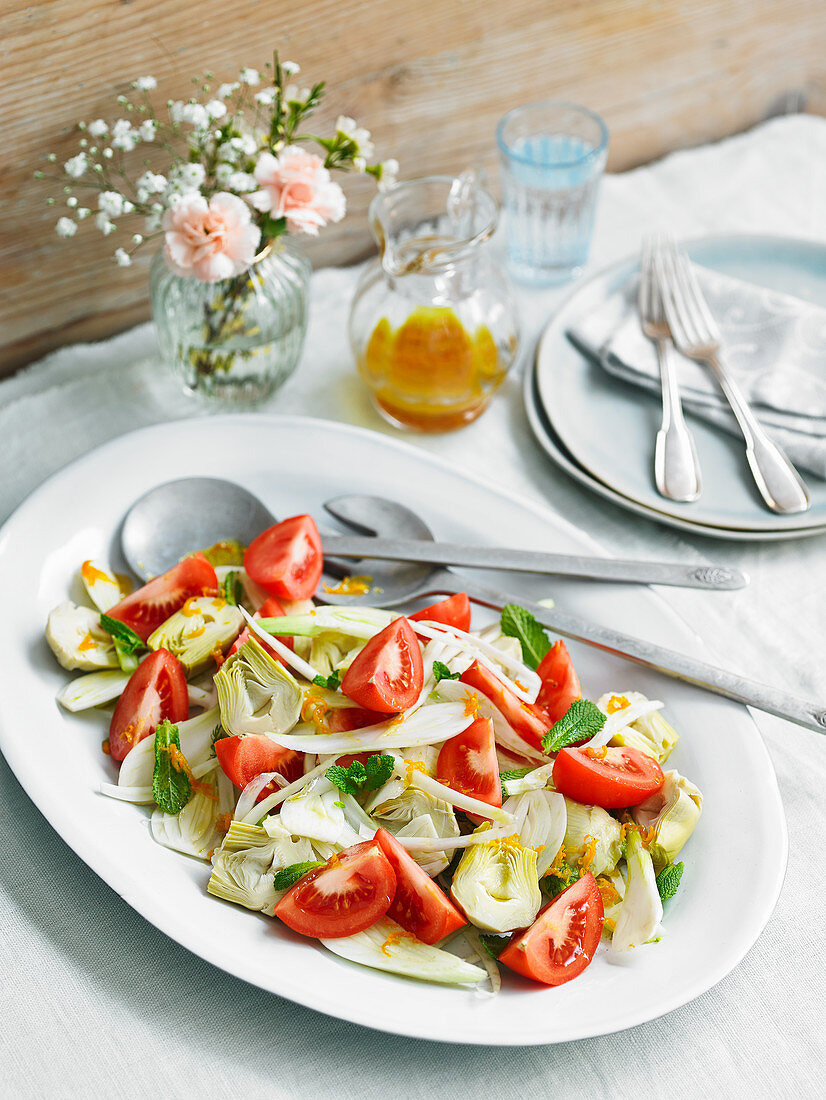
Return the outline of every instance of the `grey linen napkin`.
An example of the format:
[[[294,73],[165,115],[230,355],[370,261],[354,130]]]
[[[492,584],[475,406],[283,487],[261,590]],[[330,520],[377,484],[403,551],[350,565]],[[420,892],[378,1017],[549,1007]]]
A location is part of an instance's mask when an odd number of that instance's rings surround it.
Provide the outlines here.
[[[826,311],[788,295],[756,286],[694,265],[696,274],[721,332],[726,366],[741,386],[759,420],[797,466],[826,479]],[[600,309],[578,319],[567,332],[572,341],[614,377],[659,393],[660,379],[655,347],[641,332],[636,303],[637,277],[609,298]],[[674,352],[684,408],[734,434],[740,434],[736,422],[709,369]]]

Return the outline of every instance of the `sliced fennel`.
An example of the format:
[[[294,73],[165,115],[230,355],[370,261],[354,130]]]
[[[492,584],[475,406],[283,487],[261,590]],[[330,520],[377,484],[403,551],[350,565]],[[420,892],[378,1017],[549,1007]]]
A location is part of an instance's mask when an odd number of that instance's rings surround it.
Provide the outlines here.
[[[102,705],[115,699],[123,692],[130,678],[130,673],[119,670],[107,670],[92,672],[69,681],[56,696],[58,702],[69,711],[76,712]]]
[[[451,890],[452,897],[475,926],[493,932],[502,933],[529,926],[535,919],[542,903],[537,874],[537,856],[533,848],[525,847],[514,837],[476,844],[465,851],[454,874]],[[484,824],[475,831],[480,834],[490,831],[490,825]]]
[[[90,608],[77,606],[69,601],[64,601],[49,612],[45,634],[46,641],[62,667],[68,670],[93,670],[120,667],[112,637],[100,626],[100,613]]]
[[[166,649],[177,657],[189,674],[204,670],[211,664],[215,653],[222,653],[240,633],[244,620],[238,608],[214,597],[197,597],[187,600],[183,607],[169,618],[148,637],[147,644],[151,650]]]
[[[181,750],[195,776],[199,775],[198,767],[212,758],[212,736],[220,717],[216,707],[193,718],[177,724]],[[155,736],[153,733],[136,744],[129,752],[121,765],[118,781],[118,785],[124,787],[151,787],[154,765]]]
[[[649,848],[656,873],[673,862],[691,835],[699,820],[703,801],[702,794],[696,786],[676,771],[672,770],[665,773],[665,780],[660,790],[632,810],[632,815],[637,823],[646,828],[654,828],[654,839]]]
[[[486,971],[469,963],[446,951],[423,943],[389,919],[383,918],[367,930],[349,937],[320,940],[322,944],[334,953],[347,960],[376,969],[439,984],[476,984],[488,978]]]
[[[518,698],[525,702],[535,701],[541,682],[536,672],[523,662],[520,658],[515,660],[505,651],[483,640],[479,635],[475,635],[445,624],[417,622],[412,623],[416,633],[428,638],[444,639],[449,638],[460,648],[471,655],[503,681]]]
[[[319,776],[308,784],[303,790],[287,799],[282,803],[280,818],[282,825],[290,834],[343,847],[358,843],[362,838],[357,830],[347,820],[343,806],[346,796],[323,776]]]
[[[554,763],[550,762],[529,772],[523,777],[502,781],[506,795],[513,796],[534,790],[540,790],[546,787],[551,780]]]
[[[635,748],[652,756],[661,764],[665,762],[679,740],[678,734],[658,711],[664,706],[661,702],[648,700],[644,695],[636,692],[626,692],[617,698],[628,700],[629,706],[613,713],[606,725],[615,721],[621,723],[617,728],[609,727],[613,732],[608,742],[615,746],[626,746]],[[604,695],[598,704],[602,710],[612,696]]]
[[[315,636],[325,633],[332,633],[366,641],[379,632],[398,616],[398,612],[369,608],[323,606],[314,608],[307,613],[260,620],[261,628],[271,633],[284,636],[288,635]]]
[[[303,691],[288,670],[268,654],[255,638],[251,637],[239,650],[225,661],[215,677],[222,723],[227,732],[233,735],[283,733],[292,728],[298,720],[303,698]]]
[[[618,913],[611,943],[613,950],[620,952],[629,950],[646,942],[655,936],[663,915],[662,902],[657,888],[652,860],[649,853],[644,847],[639,832],[632,830],[628,833],[626,844],[627,878],[625,895]]]
[[[560,793],[544,790],[533,790],[507,799],[502,808],[514,816],[516,830],[523,846],[534,848],[537,852],[537,873],[540,878],[546,873],[563,843],[566,834],[567,818],[566,800]]]
[[[80,575],[83,585],[91,601],[99,611],[105,613],[122,600],[123,594],[119,582],[109,569],[92,560],[83,561],[80,571]]]
[[[194,784],[192,797],[178,814],[168,814],[158,808],[152,813],[151,825],[153,836],[162,845],[203,860],[208,860],[221,842],[223,834],[218,827],[219,818],[230,814],[235,801],[235,792],[233,784],[217,766],[209,774]]]

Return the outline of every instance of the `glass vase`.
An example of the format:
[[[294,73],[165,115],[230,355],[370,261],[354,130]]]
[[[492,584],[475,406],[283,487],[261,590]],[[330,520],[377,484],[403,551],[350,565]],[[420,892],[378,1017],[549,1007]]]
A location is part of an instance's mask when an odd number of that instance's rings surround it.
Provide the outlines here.
[[[306,333],[311,265],[298,246],[288,238],[279,238],[263,247],[252,266],[242,274],[227,280],[206,282],[172,273],[161,252],[154,259],[151,274],[152,311],[163,357],[182,381],[186,391],[202,397],[231,404],[248,404],[263,400],[285,382],[298,364]]]

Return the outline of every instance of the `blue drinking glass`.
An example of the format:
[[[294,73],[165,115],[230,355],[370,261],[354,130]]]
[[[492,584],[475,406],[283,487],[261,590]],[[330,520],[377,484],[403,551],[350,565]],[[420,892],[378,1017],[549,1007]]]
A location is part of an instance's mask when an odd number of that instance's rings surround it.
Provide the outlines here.
[[[502,188],[508,262],[514,277],[524,282],[543,284],[560,283],[577,275],[588,259],[598,188],[607,158],[609,135],[603,119],[587,108],[565,102],[545,101],[516,108],[503,117],[496,128],[501,160]]]

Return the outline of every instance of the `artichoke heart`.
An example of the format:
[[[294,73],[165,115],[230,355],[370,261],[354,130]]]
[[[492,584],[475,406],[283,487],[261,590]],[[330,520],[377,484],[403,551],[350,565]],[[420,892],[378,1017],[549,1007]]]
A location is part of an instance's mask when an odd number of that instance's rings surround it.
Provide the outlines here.
[[[514,815],[520,842],[527,847],[532,847],[537,850],[537,873],[540,878],[548,871],[564,841],[567,825],[567,812],[566,801],[562,795],[556,792],[539,789],[527,791],[507,799],[502,808]]]
[[[45,633],[46,641],[63,669],[89,671],[108,668],[120,668],[112,636],[100,626],[100,613],[89,608],[77,606],[67,600],[53,608],[49,614]]]
[[[661,789],[632,811],[635,822],[646,828],[653,828],[654,836],[649,848],[657,874],[669,863],[673,862],[691,835],[700,817],[703,800],[702,795],[698,788],[674,769],[665,773],[665,780]]]
[[[622,855],[622,830],[619,822],[604,809],[597,806],[588,806],[566,798],[567,822],[563,844],[569,862],[577,862],[596,877],[613,871]]]
[[[310,861],[315,858],[311,843],[303,838],[294,838],[279,822],[271,823],[267,829],[237,821],[233,821],[220,849],[214,856],[212,873],[207,888],[209,893],[252,910],[270,913],[284,891],[276,891],[273,884],[273,876],[275,872],[293,864]]]
[[[542,903],[536,867],[537,855],[535,851],[520,844],[516,837],[479,843],[466,849],[455,872],[451,889],[452,897],[472,923],[478,927],[492,932],[503,933],[526,927],[533,923]],[[490,824],[486,823],[474,831],[476,835],[490,829]]]
[[[607,744],[614,746],[632,747],[653,757],[661,764],[665,762],[678,742],[680,736],[658,710],[653,710],[635,719],[614,734]],[[606,694],[596,703],[601,710],[611,712],[611,701],[624,702],[629,707],[645,703],[647,698],[639,692],[625,692],[621,695]],[[616,709],[612,713],[620,713]]]
[[[303,696],[302,690],[292,675],[266,652],[256,639],[251,637],[236,653],[226,660],[214,678],[222,723],[226,731],[232,735],[284,733],[292,729],[299,717]]]
[[[222,652],[239,634],[244,624],[244,619],[238,608],[214,597],[196,597],[189,600],[149,636],[147,643],[152,650],[166,649],[176,656],[189,674],[202,671],[208,667],[216,650]]]
[[[440,838],[458,837],[460,832],[453,807],[448,803],[416,787],[405,787],[403,779],[393,778],[377,790],[365,807],[377,824],[396,836]],[[451,860],[443,853],[412,850],[410,854],[432,877],[444,870]],[[410,758],[415,750],[405,750],[406,760]]]

